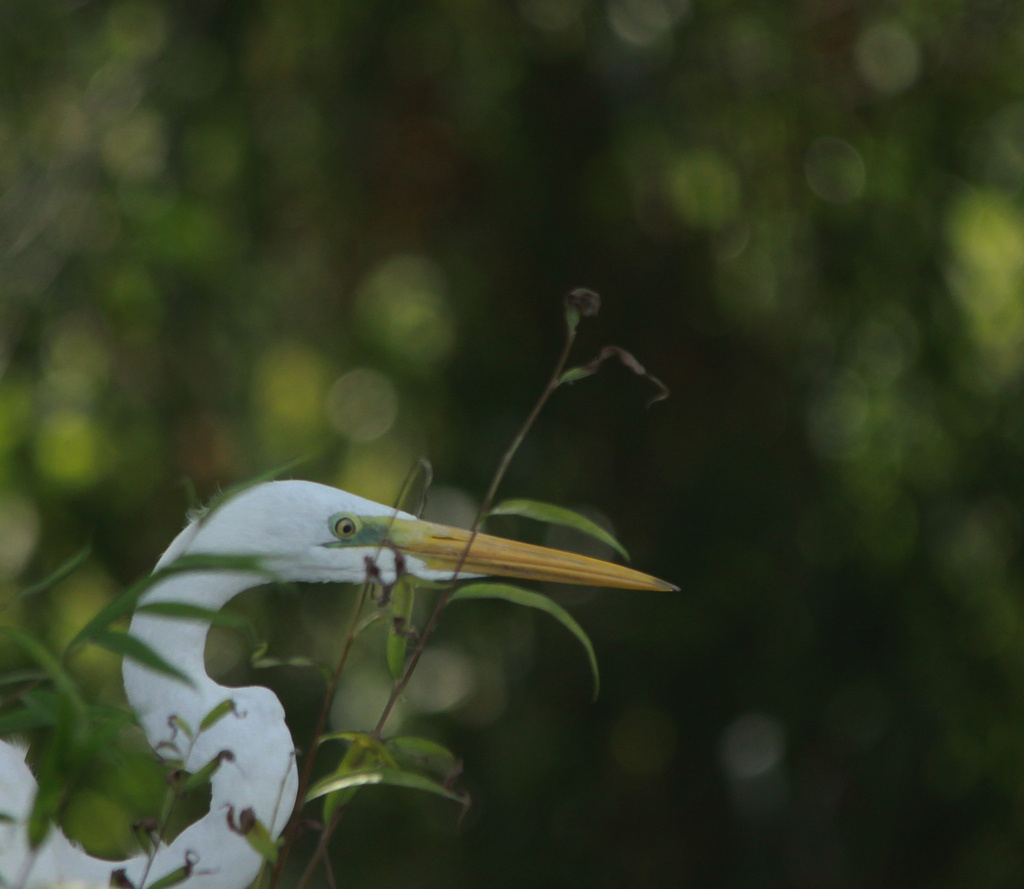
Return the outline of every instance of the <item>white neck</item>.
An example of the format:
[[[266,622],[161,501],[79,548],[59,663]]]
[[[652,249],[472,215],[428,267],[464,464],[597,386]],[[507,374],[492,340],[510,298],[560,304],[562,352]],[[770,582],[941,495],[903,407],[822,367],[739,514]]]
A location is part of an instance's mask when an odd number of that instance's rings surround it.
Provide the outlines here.
[[[293,744],[279,700],[263,687],[227,688],[213,681],[205,671],[204,652],[209,625],[202,621],[184,620],[137,611],[128,632],[189,678],[189,684],[126,658],[122,667],[126,694],[151,745],[161,756],[182,761],[184,769],[194,773],[224,751],[231,753],[212,776],[210,812],[169,845],[161,848],[145,879],[147,884],[180,866],[186,851],[198,851],[201,858],[194,875],[183,885],[193,889],[249,885],[262,862],[244,837],[232,831],[227,819],[232,811],[236,820],[242,811],[250,808],[274,837],[280,832],[290,815],[296,797],[297,781]],[[216,611],[240,592],[264,581],[260,575],[243,572],[200,571],[172,575],[149,590],[139,603],[172,602],[192,604]],[[232,700],[233,710],[207,729],[199,731],[204,718],[225,700]],[[189,733],[175,726],[179,720],[189,727]],[[137,880],[142,874],[135,872],[128,875]]]

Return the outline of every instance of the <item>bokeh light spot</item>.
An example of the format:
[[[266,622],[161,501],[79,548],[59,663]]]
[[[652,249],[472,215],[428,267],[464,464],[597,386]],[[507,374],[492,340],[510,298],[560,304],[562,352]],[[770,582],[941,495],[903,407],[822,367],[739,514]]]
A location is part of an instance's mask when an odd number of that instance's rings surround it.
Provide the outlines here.
[[[862,158],[855,148],[844,140],[834,137],[820,137],[812,143],[805,156],[805,173],[808,184],[816,196],[830,203],[844,204],[862,197],[866,182],[866,169]]]
[[[871,408],[870,394],[862,379],[856,373],[848,372],[833,380],[812,400],[808,415],[811,443],[821,456],[831,459],[841,459],[851,456],[864,447],[868,420]]]
[[[584,6],[584,0],[520,0],[519,9],[521,16],[532,25],[544,31],[553,32],[559,32],[567,30],[578,23]]]
[[[412,452],[406,444],[392,434],[375,439],[372,443],[353,443],[349,449],[336,481],[337,486],[377,501],[387,503],[392,502],[400,490],[404,479],[419,455]]]
[[[892,94],[902,92],[911,86],[918,77],[920,69],[920,52],[916,41],[905,27],[897,21],[874,23],[863,30],[856,43],[854,53],[857,70],[866,82],[879,93]]]
[[[50,342],[47,357],[46,384],[63,403],[86,405],[95,397],[110,375],[111,357],[109,351],[90,324],[82,319],[71,317],[62,321],[55,329]]]
[[[735,719],[723,732],[720,745],[720,759],[728,780],[733,802],[738,814],[746,820],[757,822],[771,819],[785,806],[788,793],[783,767],[786,744],[786,732],[782,723],[775,717],[762,713],[746,713]]]
[[[625,43],[640,47],[647,47],[659,42],[668,36],[674,23],[688,13],[689,3],[685,0],[617,0],[609,0],[607,7],[608,22],[613,32]]]
[[[1024,366],[1024,215],[1014,202],[997,190],[964,190],[953,203],[946,227],[955,260],[947,271],[947,277],[967,320],[967,330],[975,345],[977,358],[990,380],[997,384],[1016,377]]]
[[[22,441],[31,425],[32,407],[32,389],[27,385],[6,380],[0,383],[0,459],[12,450]]]
[[[734,169],[720,154],[710,149],[697,149],[677,156],[669,165],[667,172],[668,195],[672,206],[683,220],[695,228],[718,229],[736,216],[740,205],[741,190],[739,178]]]
[[[463,652],[451,647],[435,646],[425,651],[407,687],[408,705],[421,712],[438,713],[454,709],[471,697],[476,689],[473,660]]]
[[[989,120],[977,138],[973,149],[974,161],[973,165],[976,175],[1010,195],[1018,193],[1024,180],[1024,102],[1013,102],[1002,109]]]
[[[167,149],[167,143],[163,118],[153,109],[140,109],[122,121],[115,124],[102,136],[101,155],[107,168],[114,177],[134,183],[152,180],[164,169]]]
[[[739,717],[730,724],[723,734],[721,744],[721,760],[728,774],[737,779],[750,779],[759,777],[778,767],[785,752],[785,729],[777,718],[761,713],[749,713]]]
[[[57,606],[54,616],[47,624],[48,637],[57,650],[62,650],[90,619],[113,598],[116,592],[116,587],[111,578],[95,563],[89,562],[72,573],[53,590],[53,598]],[[112,659],[103,658],[92,662],[93,668],[100,663],[115,667],[118,659],[115,655]],[[80,666],[85,666],[84,650]]]
[[[33,553],[38,541],[40,526],[39,514],[33,502],[23,495],[13,492],[0,493],[0,579],[12,578],[19,574]]]
[[[365,334],[379,345],[397,363],[417,369],[427,370],[448,357],[455,342],[455,330],[451,311],[447,301],[447,283],[444,274],[438,265],[425,256],[406,254],[388,259],[370,274],[357,293],[356,310],[357,320]]]
[[[163,6],[155,3],[143,2],[139,0],[128,0],[112,6],[108,14],[107,24],[109,46],[114,53],[130,60],[141,60],[153,57],[161,50],[166,38],[166,22]]]
[[[104,467],[105,440],[94,419],[79,411],[63,410],[54,413],[42,422],[36,436],[35,449],[35,460],[40,473],[50,481],[67,487],[84,488],[91,486],[99,479]]]
[[[385,375],[368,368],[357,368],[344,375],[333,384],[327,396],[327,411],[332,426],[345,437],[355,442],[369,442],[382,436],[392,428],[398,414],[398,397],[395,387]]]
[[[315,350],[299,343],[285,343],[277,345],[260,356],[254,372],[253,397],[258,413],[258,418],[266,441],[273,449],[285,451],[290,447],[303,444],[324,428],[324,400],[329,374],[326,362]]]

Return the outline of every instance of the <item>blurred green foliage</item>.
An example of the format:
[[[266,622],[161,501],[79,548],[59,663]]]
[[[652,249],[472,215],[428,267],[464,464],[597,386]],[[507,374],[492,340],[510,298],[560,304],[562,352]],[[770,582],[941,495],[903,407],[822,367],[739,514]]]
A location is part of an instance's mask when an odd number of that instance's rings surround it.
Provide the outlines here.
[[[774,3],[745,0],[521,0],[509,2],[339,0],[7,1],[0,4],[0,597],[0,621],[35,631],[56,650],[156,559],[182,523],[188,478],[201,497],[299,454],[316,453],[302,473],[386,501],[420,455],[436,466],[435,516],[464,515],[547,376],[561,337],[560,294],[580,284],[602,292],[606,309],[581,327],[580,362],[611,342],[631,350],[674,394],[645,412],[642,382],[612,366],[558,394],[511,470],[505,493],[576,506],[613,525],[639,567],[681,584],[682,595],[577,591],[559,595],[596,642],[603,695],[589,703],[587,664],[558,628],[498,604],[451,611],[400,717],[463,755],[473,807],[460,826],[446,803],[385,790],[361,794],[335,844],[335,869],[345,886],[1019,886],[1024,879],[1024,518],[1024,81],[1022,8],[1005,0]],[[331,659],[351,594],[319,589],[242,598],[276,656]],[[162,792],[137,748],[129,771],[99,770],[67,811],[68,830],[109,855],[130,841],[127,825]],[[367,651],[335,707],[336,729],[365,730],[376,716],[387,669]],[[284,698],[299,746],[309,734],[319,686],[315,675],[281,667],[257,673]],[[71,667],[98,702],[121,699],[117,658],[90,648]],[[214,631],[210,670],[234,683],[255,681],[238,637]],[[21,602],[13,594],[89,543],[90,558],[49,593]],[[2,647],[0,670],[25,667],[20,651]],[[495,530],[530,535],[535,529],[509,519]]]

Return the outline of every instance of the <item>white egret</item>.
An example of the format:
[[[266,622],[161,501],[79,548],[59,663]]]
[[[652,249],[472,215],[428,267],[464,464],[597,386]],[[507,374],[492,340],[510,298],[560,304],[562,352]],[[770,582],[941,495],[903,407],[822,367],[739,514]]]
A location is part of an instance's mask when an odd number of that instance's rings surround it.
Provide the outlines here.
[[[159,754],[183,760],[186,771],[195,772],[219,756],[221,764],[212,776],[209,812],[168,844],[161,843],[152,856],[143,853],[125,861],[106,861],[89,855],[55,829],[35,852],[29,850],[26,824],[37,788],[21,747],[0,742],[0,810],[13,817],[0,823],[0,886],[27,889],[66,884],[108,886],[113,873],[118,884],[144,888],[185,866],[188,875],[177,885],[191,889],[243,889],[256,878],[263,860],[237,828],[247,809],[277,838],[293,810],[298,786],[294,746],[279,699],[265,687],[226,688],[211,680],[204,669],[204,651],[208,622],[136,612],[129,631],[189,678],[189,684],[125,658],[123,672],[126,694],[151,745]],[[469,541],[469,532],[431,523],[331,487],[304,481],[281,481],[258,484],[227,500],[206,516],[191,520],[156,564],[160,569],[186,554],[208,553],[257,556],[262,566],[285,580],[300,582],[363,582],[371,559],[382,582],[392,582],[399,571],[437,582],[450,579]],[[493,575],[624,588],[666,590],[674,587],[635,570],[590,558],[481,534],[474,539],[459,576]],[[140,602],[186,603],[218,610],[234,596],[266,580],[254,570],[219,570],[173,573],[151,587]],[[205,717],[226,700],[233,709],[203,732],[195,731]],[[181,726],[192,727],[192,739]]]

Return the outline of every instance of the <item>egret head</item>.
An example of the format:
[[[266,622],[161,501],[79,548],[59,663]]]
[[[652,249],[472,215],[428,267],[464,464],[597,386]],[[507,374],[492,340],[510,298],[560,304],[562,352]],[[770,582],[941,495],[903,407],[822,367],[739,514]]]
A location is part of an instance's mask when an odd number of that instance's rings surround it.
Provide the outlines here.
[[[487,575],[634,589],[671,590],[674,586],[626,567],[583,556],[482,534],[471,541],[467,531],[417,519],[412,515],[331,487],[307,481],[279,481],[256,485],[229,499],[197,523],[196,533],[183,543],[182,551],[254,555],[263,558],[267,567],[289,580],[310,582],[329,581],[360,583],[371,573],[388,583],[404,572],[429,581],[448,581],[457,569],[460,578]]]

